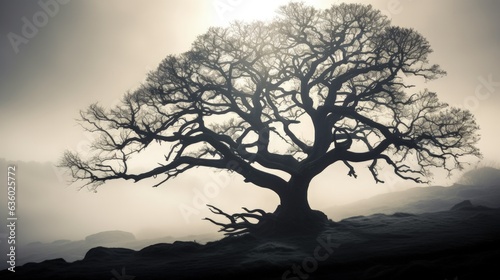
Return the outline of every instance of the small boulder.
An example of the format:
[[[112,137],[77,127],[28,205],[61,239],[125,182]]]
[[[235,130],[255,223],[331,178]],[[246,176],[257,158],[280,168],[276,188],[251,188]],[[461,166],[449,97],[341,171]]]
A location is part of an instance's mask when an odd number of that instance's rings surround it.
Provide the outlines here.
[[[133,249],[119,248],[111,248],[97,247],[89,250],[86,254],[84,258],[85,261],[93,260],[95,261],[114,260],[118,259],[122,259],[126,257],[132,256],[136,251],[132,250]]]
[[[151,245],[142,249],[136,253],[138,256],[145,257],[165,257],[178,256],[190,253],[194,253],[198,250],[204,246],[195,242],[175,241],[173,244],[165,243]]]

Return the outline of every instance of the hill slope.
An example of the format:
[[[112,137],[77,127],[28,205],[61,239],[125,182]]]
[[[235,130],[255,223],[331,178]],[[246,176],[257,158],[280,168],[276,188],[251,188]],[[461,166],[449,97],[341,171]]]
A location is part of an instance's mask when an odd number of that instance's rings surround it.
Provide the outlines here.
[[[403,212],[417,214],[421,213],[443,211],[449,209],[455,204],[465,200],[471,200],[472,203],[494,208],[500,207],[500,170],[491,168],[483,168],[465,173],[458,183],[448,187],[435,186],[427,187],[418,187],[403,191],[378,195],[367,199],[344,205],[329,208],[324,211],[330,219],[337,220],[360,215],[367,215],[377,213],[392,214],[398,212]]]
[[[353,217],[331,225],[319,235],[260,240],[247,236],[228,238],[203,245],[193,242],[177,242],[151,245],[140,250],[96,247],[90,250],[83,260],[69,263],[61,258],[36,264],[32,263],[16,268],[16,273],[5,271],[0,272],[2,279],[110,279],[114,276],[124,279],[307,279],[453,279],[483,279],[484,275],[495,272],[500,256],[500,209],[490,209],[483,207],[474,207],[464,203],[456,210],[416,215],[399,213],[394,215],[377,214],[366,217]]]

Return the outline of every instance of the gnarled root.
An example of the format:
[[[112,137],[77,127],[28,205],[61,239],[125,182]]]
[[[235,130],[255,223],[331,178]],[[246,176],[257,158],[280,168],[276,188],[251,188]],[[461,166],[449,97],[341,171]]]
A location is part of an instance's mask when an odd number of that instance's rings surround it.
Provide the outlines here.
[[[224,232],[224,235],[229,236],[236,236],[241,235],[247,233],[256,233],[261,225],[261,221],[267,218],[271,218],[272,214],[268,213],[261,209],[250,210],[244,207],[241,208],[247,212],[245,213],[238,213],[230,215],[226,213],[220,209],[216,207],[211,205],[207,205],[212,213],[219,215],[222,215],[229,219],[230,223],[225,223],[217,222],[210,218],[204,218],[204,220],[208,220],[214,224],[222,227],[218,232]],[[255,223],[250,222],[249,219],[254,219],[258,221]]]
[[[243,206],[245,213],[228,214],[216,207],[211,205],[207,205],[212,213],[226,217],[230,223],[217,222],[210,218],[203,218],[222,228],[218,231],[223,233],[227,236],[237,236],[245,234],[251,234],[255,236],[262,237],[282,236],[309,233],[316,233],[322,230],[328,221],[326,215],[319,211],[312,211],[306,220],[302,219],[289,219],[279,215],[279,211],[272,213],[268,213],[260,209],[249,210]],[[252,222],[248,219],[253,219],[257,222]]]

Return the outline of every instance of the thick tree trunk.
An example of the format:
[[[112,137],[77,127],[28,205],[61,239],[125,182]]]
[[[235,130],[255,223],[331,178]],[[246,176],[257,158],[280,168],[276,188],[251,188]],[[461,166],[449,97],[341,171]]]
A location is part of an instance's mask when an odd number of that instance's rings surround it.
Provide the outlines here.
[[[279,237],[291,235],[315,234],[324,229],[328,221],[327,216],[320,211],[310,209],[308,201],[308,189],[311,179],[306,177],[295,177],[290,180],[288,186],[277,191],[280,198],[280,204],[277,208],[274,213],[266,213],[262,210],[250,210],[243,208],[247,213],[239,213],[231,215],[225,213],[221,210],[213,206],[209,205],[210,209],[213,213],[223,215],[231,221],[228,224],[220,223],[208,218],[205,218],[216,225],[222,226],[221,230],[226,232],[226,235],[236,235],[247,232],[255,235],[268,237],[272,236]],[[250,223],[246,218],[253,218],[259,220],[257,224]]]
[[[296,219],[311,212],[311,209],[308,202],[308,192],[309,180],[301,178],[294,179],[290,180],[289,184],[283,192],[278,194],[280,198],[280,205],[276,213],[279,216],[285,218],[294,218]]]
[[[308,190],[311,179],[300,177],[290,179],[289,185],[284,192],[278,194],[280,198],[280,204],[274,213],[276,216],[278,223],[287,229],[293,232],[299,232],[318,229],[322,227],[328,220],[325,214],[320,211],[312,210],[308,201]]]

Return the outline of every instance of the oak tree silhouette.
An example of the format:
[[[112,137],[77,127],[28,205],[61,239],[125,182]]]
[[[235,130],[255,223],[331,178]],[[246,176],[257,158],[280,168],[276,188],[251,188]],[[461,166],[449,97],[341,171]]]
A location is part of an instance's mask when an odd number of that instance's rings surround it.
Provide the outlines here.
[[[60,164],[69,169],[75,180],[81,180],[94,187],[113,179],[141,180],[155,176],[160,180],[156,186],[195,167],[209,167],[236,172],[248,183],[273,191],[279,196],[280,204],[274,213],[245,209],[246,213],[230,215],[211,205],[213,213],[225,215],[231,221],[227,224],[213,221],[229,234],[263,230],[276,233],[283,229],[294,231],[312,228],[327,221],[326,215],[311,209],[308,200],[308,189],[313,178],[332,164],[338,163],[346,165],[349,176],[358,176],[352,163],[367,162],[375,182],[382,182],[377,171],[382,165],[390,166],[399,177],[417,182],[425,182],[430,168],[437,167],[447,170],[461,169],[469,156],[481,156],[476,144],[478,127],[470,111],[450,107],[439,101],[435,93],[425,90],[416,91],[409,77],[419,77],[422,81],[436,79],[446,73],[438,66],[429,63],[428,56],[432,51],[427,40],[413,29],[392,26],[388,18],[370,6],[355,4],[332,5],[329,9],[319,10],[301,3],[292,3],[280,8],[276,18],[271,22],[233,23],[228,27],[213,27],[195,40],[190,50],[182,54],[167,56],[137,90],[126,94],[120,104],[108,110],[94,103],[81,113],[81,122],[86,130],[99,135],[93,146],[93,154],[85,157],[66,151]],[[136,154],[152,146],[161,147],[163,163],[143,173],[133,173],[128,169]],[[259,219],[257,224],[250,223],[248,218]]]

